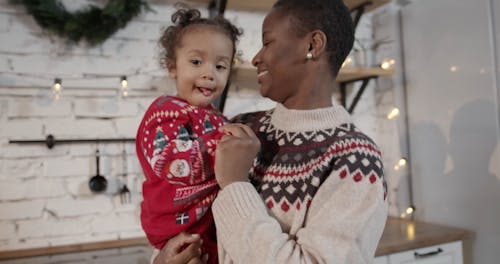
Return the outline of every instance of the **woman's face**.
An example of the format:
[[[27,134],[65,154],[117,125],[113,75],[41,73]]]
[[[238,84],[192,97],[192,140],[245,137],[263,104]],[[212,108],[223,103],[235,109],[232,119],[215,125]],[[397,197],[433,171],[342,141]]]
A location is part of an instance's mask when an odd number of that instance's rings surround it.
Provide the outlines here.
[[[258,81],[260,85],[260,91],[263,96],[287,106],[293,106],[300,96],[299,89],[304,78],[304,66],[306,62],[306,56],[308,49],[308,44],[305,39],[298,37],[294,30],[290,17],[278,9],[273,9],[266,17],[263,23],[262,34],[262,40],[263,46],[253,59],[252,64],[257,67],[258,77]]]

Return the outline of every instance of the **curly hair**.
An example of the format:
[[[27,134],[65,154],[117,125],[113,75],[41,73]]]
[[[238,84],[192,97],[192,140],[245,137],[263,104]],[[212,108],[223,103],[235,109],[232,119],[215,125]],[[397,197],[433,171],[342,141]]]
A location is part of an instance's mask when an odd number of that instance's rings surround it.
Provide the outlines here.
[[[273,8],[279,9],[290,15],[292,24],[295,28],[294,30],[298,37],[302,37],[314,30],[321,30],[327,36],[327,45],[326,49],[329,54],[329,62],[333,76],[337,76],[342,64],[348,55],[353,46],[354,40],[354,25],[349,11],[342,0],[310,0],[306,1],[300,0],[279,0],[274,4]]]
[[[198,9],[191,9],[181,8],[174,13],[171,18],[173,25],[169,26],[164,30],[159,42],[161,50],[160,55],[160,65],[164,68],[168,69],[169,66],[175,66],[176,56],[175,50],[181,43],[183,35],[194,27],[202,25],[203,26],[211,26],[223,33],[231,40],[233,47],[232,57],[234,57],[236,50],[236,43],[239,37],[243,32],[230,22],[222,17],[218,16],[214,18],[202,18]]]

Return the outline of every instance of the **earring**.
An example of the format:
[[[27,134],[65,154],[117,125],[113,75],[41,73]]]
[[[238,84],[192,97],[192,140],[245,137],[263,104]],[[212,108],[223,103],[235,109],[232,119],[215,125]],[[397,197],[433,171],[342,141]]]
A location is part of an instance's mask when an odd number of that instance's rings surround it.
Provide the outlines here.
[[[310,52],[309,51],[306,55],[306,59],[309,60],[313,58],[313,54]]]

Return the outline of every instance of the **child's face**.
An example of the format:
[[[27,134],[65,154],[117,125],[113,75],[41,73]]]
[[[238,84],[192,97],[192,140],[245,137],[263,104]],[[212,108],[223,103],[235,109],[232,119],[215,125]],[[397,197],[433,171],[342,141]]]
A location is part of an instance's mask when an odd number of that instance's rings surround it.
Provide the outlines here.
[[[201,25],[186,31],[182,38],[180,46],[176,48],[176,61],[175,66],[169,68],[169,73],[176,81],[177,96],[188,101],[191,105],[204,107],[212,103],[222,92],[225,87],[229,77],[233,50],[233,45],[230,39],[220,31],[209,26]]]

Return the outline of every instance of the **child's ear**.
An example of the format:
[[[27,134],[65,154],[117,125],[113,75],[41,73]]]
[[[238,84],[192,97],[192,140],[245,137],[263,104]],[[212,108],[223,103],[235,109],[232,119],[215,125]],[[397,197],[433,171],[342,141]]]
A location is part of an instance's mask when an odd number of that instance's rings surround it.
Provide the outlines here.
[[[169,75],[170,78],[175,79],[176,79],[177,75],[177,73],[175,65],[172,63],[168,62],[167,64],[167,68]]]

